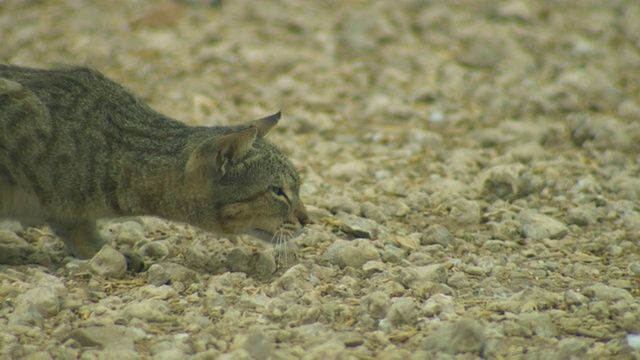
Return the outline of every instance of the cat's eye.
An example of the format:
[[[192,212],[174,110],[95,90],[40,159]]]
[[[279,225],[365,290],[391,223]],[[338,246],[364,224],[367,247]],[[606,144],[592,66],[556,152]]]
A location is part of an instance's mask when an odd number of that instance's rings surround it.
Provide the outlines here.
[[[279,197],[283,197],[288,199],[288,198],[283,188],[274,186],[275,187],[271,187],[271,191],[277,196]]]

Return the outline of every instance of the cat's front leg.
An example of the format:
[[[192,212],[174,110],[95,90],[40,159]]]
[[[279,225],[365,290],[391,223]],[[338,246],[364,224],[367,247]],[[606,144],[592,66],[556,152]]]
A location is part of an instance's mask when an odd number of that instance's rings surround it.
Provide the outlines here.
[[[54,231],[64,242],[67,249],[72,256],[84,259],[90,259],[101,249],[105,242],[98,234],[95,227],[95,220],[91,219],[48,219],[47,222]]]
[[[48,219],[48,223],[57,235],[62,238],[68,251],[72,256],[84,259],[90,259],[107,243],[99,235],[96,229],[95,220],[91,219]],[[135,272],[143,271],[145,267],[144,260],[136,253],[127,251],[122,253],[125,257],[127,261],[127,268]]]

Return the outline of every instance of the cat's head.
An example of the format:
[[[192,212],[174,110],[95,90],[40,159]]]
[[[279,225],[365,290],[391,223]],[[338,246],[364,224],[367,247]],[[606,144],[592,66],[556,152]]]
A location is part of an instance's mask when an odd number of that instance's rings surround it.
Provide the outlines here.
[[[195,225],[222,234],[250,234],[265,241],[277,243],[286,241],[298,235],[303,227],[308,221],[307,213],[299,195],[300,185],[300,178],[292,163],[276,146],[264,139],[265,135],[275,126],[280,117],[280,112],[271,116],[250,122],[244,125],[215,129],[218,133],[222,131],[223,135],[217,134],[199,144],[189,155],[185,168],[186,183],[194,187],[189,192],[201,201],[187,220]]]

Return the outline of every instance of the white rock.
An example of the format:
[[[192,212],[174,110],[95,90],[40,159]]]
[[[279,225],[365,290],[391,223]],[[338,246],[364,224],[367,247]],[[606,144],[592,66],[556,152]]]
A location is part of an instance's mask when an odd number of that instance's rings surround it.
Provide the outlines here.
[[[262,360],[266,360],[270,358],[274,349],[273,340],[268,336],[264,332],[259,326],[254,326],[249,329],[247,334],[236,338],[234,345],[239,348],[242,348],[248,352],[252,359]]]
[[[254,249],[245,247],[236,247],[230,251],[226,258],[225,265],[230,271],[237,272],[243,272],[247,274],[252,274],[260,276],[266,276],[274,273],[277,267],[273,252],[261,251],[255,251]]]
[[[157,264],[152,264],[147,271],[148,282],[153,285],[159,286],[167,284],[171,280],[171,276],[161,265]]]
[[[228,272],[223,274],[216,277],[212,277],[209,286],[210,289],[214,289],[221,292],[234,292],[241,287],[242,283],[246,280],[247,276],[246,274],[237,272],[234,273]]]
[[[360,206],[352,199],[346,196],[340,195],[328,195],[322,197],[319,201],[320,205],[325,208],[330,210],[333,213],[346,212],[344,213],[355,214],[360,211]]]
[[[20,295],[16,299],[16,312],[35,310],[44,317],[47,318],[57,315],[61,309],[61,294],[60,290],[53,286],[37,286]]]
[[[75,340],[83,346],[88,347],[98,346],[103,347],[113,343],[117,344],[121,348],[128,348],[133,349],[135,340],[140,338],[140,336],[137,332],[133,331],[122,325],[107,325],[105,326],[93,326],[78,328],[71,332],[70,337]]]
[[[343,342],[342,342],[337,339],[333,339],[328,342],[313,347],[307,351],[305,356],[301,358],[305,360],[320,359],[345,359],[349,358],[349,355]]]
[[[589,346],[586,341],[578,338],[566,338],[558,341],[558,359],[582,359],[588,357]]]
[[[298,264],[289,269],[273,283],[270,289],[270,293],[277,295],[291,291],[297,294],[303,294],[314,290],[316,285],[312,282],[312,278],[307,267],[302,264]]]
[[[567,219],[569,223],[581,226],[587,226],[593,224],[597,221],[597,212],[594,206],[588,205],[581,206],[575,207],[570,208],[567,212],[568,219]]]
[[[577,145],[581,146],[586,143],[599,149],[613,149],[623,151],[629,150],[634,146],[634,142],[626,131],[626,127],[624,123],[616,118],[610,117],[582,117],[571,120],[571,140]]]
[[[633,297],[630,292],[622,288],[619,288],[602,284],[598,284],[594,285],[585,286],[582,290],[582,294],[590,298],[601,300],[610,301],[612,302],[621,300],[632,301]]]
[[[554,239],[562,237],[568,233],[568,227],[563,223],[551,217],[530,211],[523,211],[519,214],[518,218],[521,223],[523,232],[526,237],[533,240],[541,240],[547,238]]]
[[[532,330],[533,334],[537,335],[543,338],[550,338],[556,336],[557,332],[556,328],[552,320],[551,316],[547,313],[533,312],[528,313],[524,313],[517,315],[517,321],[523,326],[527,328]]]
[[[120,224],[119,231],[116,238],[118,243],[132,245],[132,246],[145,239],[145,230],[143,225],[137,222],[133,221],[127,221]]]
[[[170,250],[165,241],[152,241],[143,245],[139,248],[137,252],[142,256],[151,258],[157,260],[162,260],[166,258],[169,254]]]
[[[12,265],[16,265],[24,263],[33,251],[28,242],[11,230],[0,229],[0,264]]]
[[[519,163],[505,165],[497,165],[487,170],[484,174],[485,178],[482,189],[483,193],[498,197],[500,199],[512,201],[525,196],[532,192],[532,188],[531,184],[532,176],[531,170],[527,167]]]
[[[485,332],[481,325],[476,320],[468,319],[462,319],[453,324],[449,323],[445,324],[432,335],[425,339],[423,347],[426,349],[436,349],[452,355],[467,353],[473,353],[479,355],[487,342]]]
[[[418,288],[429,282],[436,283],[446,283],[448,276],[445,266],[441,264],[431,264],[433,265],[421,266],[415,266],[403,268],[399,271],[398,281],[405,286],[411,288]]]
[[[383,231],[381,229],[381,225],[372,220],[341,212],[336,215],[340,224],[340,229],[344,232],[357,238],[366,238],[368,239],[380,236]]]
[[[428,317],[438,316],[444,313],[451,314],[455,314],[454,302],[452,297],[442,294],[434,294],[423,304],[420,310],[421,315]]]
[[[0,221],[0,229],[16,233],[24,231],[24,227],[19,221],[4,219]]]
[[[325,252],[324,256],[329,262],[342,268],[349,266],[360,269],[368,261],[380,259],[380,255],[377,249],[373,246],[369,240],[361,239],[356,239],[352,241],[338,240],[331,245]]]
[[[187,358],[186,353],[181,349],[177,347],[172,347],[174,348],[164,349],[162,350],[154,353],[153,358],[155,360],[179,360]]]
[[[593,67],[584,69],[580,68],[570,68],[561,74],[557,82],[579,95],[583,103],[590,107],[594,107],[604,111],[610,111],[615,110],[624,98],[624,93],[617,88],[606,73]]]
[[[375,291],[363,297],[360,303],[360,307],[362,311],[366,313],[376,320],[381,319],[385,317],[391,305],[391,303],[389,295],[382,291]]]
[[[564,292],[564,300],[567,305],[572,306],[579,306],[583,304],[588,303],[589,299],[585,296],[579,293],[572,290],[568,290]]]
[[[362,268],[366,277],[370,277],[374,274],[379,273],[385,271],[386,268],[383,262],[374,260],[372,260],[364,264]]]
[[[184,256],[184,264],[188,267],[203,270],[210,273],[217,273],[221,272],[223,265],[222,260],[211,251],[211,247],[205,245],[202,241],[194,240],[188,246]]]
[[[97,274],[106,278],[121,278],[127,272],[127,261],[124,255],[107,245],[105,245],[89,262],[90,269]]]
[[[126,319],[136,318],[150,322],[161,322],[169,320],[172,316],[171,308],[165,301],[157,299],[149,299],[138,302],[133,302],[127,305],[122,311],[122,316]]]
[[[368,167],[366,163],[362,161],[352,161],[345,163],[337,163],[332,166],[326,171],[326,175],[338,179],[346,180],[357,179],[361,179],[366,177],[368,172]]]
[[[454,235],[450,232],[448,228],[442,225],[438,224],[432,224],[424,233],[421,238],[421,244],[426,245],[439,244],[445,247],[453,244],[455,239]]]
[[[169,229],[169,224],[164,220],[160,218],[156,217],[144,216],[145,217],[141,217],[141,221],[143,222],[145,230],[151,233],[153,233],[157,232],[161,230],[165,230]]]
[[[412,324],[416,322],[418,317],[419,311],[417,303],[414,298],[410,297],[404,297],[400,298],[396,298],[392,299],[392,303],[386,315],[386,319],[392,326],[397,327],[407,324]]]
[[[15,246],[29,246],[28,242],[14,232],[10,230],[0,229],[0,244],[3,244]]]
[[[173,287],[166,285],[157,286],[155,285],[145,285],[135,289],[134,294],[135,298],[140,300],[145,299],[156,299],[165,300],[173,298],[178,297],[178,293]]]
[[[640,334],[628,334],[626,339],[627,341],[627,343],[631,348],[636,349],[640,348]]]
[[[457,198],[450,203],[450,207],[449,218],[453,221],[460,225],[475,225],[480,223],[481,219],[481,210],[479,204],[475,201],[469,200],[462,198]]]

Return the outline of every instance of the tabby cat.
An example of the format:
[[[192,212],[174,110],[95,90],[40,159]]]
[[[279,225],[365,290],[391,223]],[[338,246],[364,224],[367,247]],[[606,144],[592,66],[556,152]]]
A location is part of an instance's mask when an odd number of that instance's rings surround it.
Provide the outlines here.
[[[217,234],[251,234],[265,241],[286,240],[296,236],[309,219],[299,196],[300,178],[292,164],[265,136],[278,122],[280,113],[237,126],[193,127],[172,119],[154,110],[129,91],[91,68],[75,67],[46,70],[0,64],[0,218],[13,218],[21,220],[44,220],[63,240],[70,254],[83,258],[91,258],[105,243],[96,233],[95,222],[97,218],[148,215],[191,224]]]

